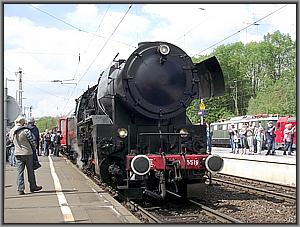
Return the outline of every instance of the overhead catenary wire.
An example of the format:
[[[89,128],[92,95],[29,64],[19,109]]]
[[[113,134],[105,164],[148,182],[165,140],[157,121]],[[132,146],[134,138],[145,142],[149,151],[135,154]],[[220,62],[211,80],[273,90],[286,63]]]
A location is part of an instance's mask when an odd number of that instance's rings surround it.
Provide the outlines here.
[[[78,81],[78,84],[81,80],[87,73],[96,60],[97,58],[103,50],[114,34],[129,12],[132,6],[133,5],[130,5],[125,13],[113,31],[107,39],[97,54],[88,67],[81,77]]]
[[[285,5],[275,10],[263,17],[253,22],[241,29],[228,36],[221,40],[213,44],[199,52],[192,57],[194,57],[199,55],[205,51],[212,48],[213,47],[234,36],[244,30],[245,30],[251,26],[256,24],[260,21],[279,11],[288,5],[288,4]]]
[[[95,32],[90,40],[86,49],[84,52],[84,53],[87,52],[87,51],[89,48],[95,37],[95,35],[94,35],[95,33],[96,35],[99,30],[107,14],[109,9],[110,9],[110,3],[109,5],[101,19],[99,24]]]
[[[64,96],[62,95],[60,96],[55,94],[57,93],[53,92],[52,92],[48,90],[42,89],[39,87],[38,87],[34,85],[38,82],[39,83],[49,83],[52,81],[45,81],[39,80],[41,81],[33,80],[29,80],[25,79],[27,80],[23,80],[23,83],[26,85],[30,86],[30,88],[33,88],[49,95],[63,100],[67,100],[68,99]],[[3,68],[11,75],[15,76],[10,70],[5,67]]]
[[[96,60],[97,58],[105,47],[110,40],[111,38],[117,30],[118,28],[121,24],[125,18],[126,16],[129,12],[132,6],[132,3],[128,8],[127,10],[115,28],[108,38],[92,61],[89,65],[86,70],[83,74],[78,81],[76,86],[74,87],[73,91],[68,99],[68,100],[65,105],[64,110],[68,103],[75,90],[77,86],[83,78],[87,73]]]
[[[72,28],[85,33],[94,35],[95,36],[104,39],[108,38],[100,35],[86,30],[78,27],[55,16],[39,8],[34,6],[35,5],[30,4],[29,6],[49,16],[67,25],[68,26],[72,27]],[[112,39],[111,41],[119,43],[133,48],[136,48],[136,46],[126,43],[121,41],[115,40]]]
[[[64,97],[66,96],[61,96],[55,95],[55,92],[48,91],[40,88],[34,85],[35,83],[35,81],[29,82],[31,81],[26,80],[24,81],[23,79],[24,84],[28,84],[29,86],[39,90],[52,96],[63,99],[64,100],[68,99]]]
[[[85,51],[82,52],[85,53],[89,50],[90,46],[93,41],[95,37],[95,35],[99,30],[104,20],[105,16],[106,16],[108,11],[110,7],[110,5],[109,5],[101,19],[99,24],[95,32],[91,38],[89,42]],[[80,62],[80,52],[79,54],[79,58],[78,63],[76,67],[75,74],[74,72],[73,80],[74,80],[78,71],[79,66]]]
[[[259,21],[260,21],[268,16],[269,16],[277,11],[278,11],[284,7],[286,6],[286,5],[284,6],[279,9],[268,15],[263,18],[260,18],[262,19],[256,21],[251,24],[250,24],[244,28],[240,30],[236,33],[235,33],[231,36],[235,35],[240,32],[246,29]],[[209,49],[218,44],[218,43],[214,45],[209,47],[204,50],[199,53],[201,53],[208,49]],[[219,42],[222,42],[228,38],[226,38],[221,41]],[[229,38],[232,36],[228,37]],[[78,64],[77,67],[78,69]],[[76,71],[77,73],[77,68]],[[196,55],[198,55],[197,53]],[[81,79],[80,81],[82,81]],[[96,57],[97,59],[97,56]],[[79,61],[80,63],[80,60]]]
[[[74,53],[66,53],[50,52],[45,52],[37,51],[39,52],[27,51],[9,51],[9,54],[22,54],[37,55],[74,55]]]
[[[46,14],[51,17],[71,27],[75,29],[81,31],[85,31],[81,29],[61,19],[41,9],[31,4],[30,5],[31,7],[45,14]]]
[[[175,39],[173,42],[175,42],[180,39],[183,38],[188,34],[198,27],[198,26],[202,24],[211,18],[211,16],[207,18],[194,26],[187,31],[182,35]]]

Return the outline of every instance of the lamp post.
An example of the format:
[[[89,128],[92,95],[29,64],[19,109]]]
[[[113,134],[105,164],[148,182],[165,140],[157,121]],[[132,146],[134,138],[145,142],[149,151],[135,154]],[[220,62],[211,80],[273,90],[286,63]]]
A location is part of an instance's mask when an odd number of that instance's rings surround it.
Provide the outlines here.
[[[233,81],[235,85],[234,88],[235,86],[235,98],[234,99],[235,103],[236,115],[239,116],[238,105],[238,99],[237,94],[238,96],[237,89],[237,81],[235,80]]]
[[[19,88],[17,92],[18,92],[18,99],[17,99],[19,103],[21,109],[22,111],[22,98],[23,100],[22,95],[22,91],[23,93],[22,86],[22,74],[23,76],[22,68],[19,67],[18,72],[15,72],[15,75],[19,75],[18,84],[19,84]]]

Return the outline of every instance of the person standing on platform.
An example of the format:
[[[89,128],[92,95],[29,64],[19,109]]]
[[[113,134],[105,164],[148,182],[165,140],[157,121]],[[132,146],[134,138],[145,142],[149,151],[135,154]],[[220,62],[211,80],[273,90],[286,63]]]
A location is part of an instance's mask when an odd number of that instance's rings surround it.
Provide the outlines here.
[[[276,135],[275,132],[275,126],[274,126],[272,121],[269,121],[267,125],[267,127],[265,131],[265,137],[267,141],[267,145],[268,149],[266,155],[269,155],[271,151],[272,149],[272,151],[271,155],[275,155],[275,142],[274,144]]]
[[[233,124],[229,127],[228,132],[229,136],[229,140],[230,144],[232,150],[231,153],[234,153],[234,137],[233,139],[235,127]]]
[[[256,135],[255,135],[257,143],[257,153],[260,154],[261,154],[261,152],[263,149],[263,145],[265,138],[265,136],[263,135],[265,135],[263,127],[262,128],[261,123],[259,123],[259,125]]]
[[[243,125],[239,132],[240,143],[241,149],[241,154],[246,154],[246,149],[247,137],[246,139],[247,126],[248,125],[244,124]]]
[[[36,143],[36,147],[33,147],[33,166],[34,170],[35,170],[41,167],[41,163],[40,165],[37,155],[38,152],[39,154],[39,144],[40,140],[39,131],[36,125],[35,126],[35,121],[33,117],[29,117],[27,126],[30,131],[31,131],[33,139],[34,139]]]
[[[292,124],[287,124],[285,125],[284,136],[284,150],[283,155],[286,155],[286,151],[288,151],[288,155],[292,155],[292,151],[293,137],[294,132],[295,128],[295,127],[296,126],[292,127]]]
[[[54,153],[55,146],[54,139],[56,135],[55,131],[53,129],[51,132],[51,139],[50,146],[52,156]]]
[[[252,122],[250,122],[248,128],[247,126],[246,133],[247,141],[249,149],[249,154],[254,154],[254,123]]]
[[[42,155],[42,153],[44,150],[44,133],[41,133],[40,136],[40,152],[41,150],[40,154]]]
[[[48,156],[49,154],[49,149],[51,141],[51,135],[47,129],[46,128],[44,139],[44,156]]]
[[[16,164],[15,150],[13,142],[9,139],[9,135],[10,134],[6,135],[6,147],[7,153],[6,151],[8,159],[11,166],[15,166]]]
[[[35,119],[32,117],[31,116],[28,120],[28,127],[32,133],[35,137],[36,144],[37,144],[36,148],[37,154],[40,156],[41,155],[39,151],[40,137],[40,135],[39,130],[35,124]]]
[[[233,153],[234,153],[238,154],[239,152],[239,134],[237,129],[236,129],[232,132],[234,133],[233,138],[234,149]]]
[[[59,157],[59,151],[61,143],[61,140],[60,131],[57,131],[57,132],[54,138],[54,147],[55,145],[54,150],[54,155],[58,157]]]
[[[24,127],[25,123],[25,118],[21,116],[16,119],[14,127],[10,131],[10,138],[13,142],[15,147],[16,163],[18,175],[17,176],[17,188],[19,196],[25,194],[24,174],[25,166],[26,166],[28,176],[28,180],[30,185],[30,191],[33,192],[41,190],[43,186],[39,186],[36,184],[36,180],[33,168],[33,152],[32,147],[36,147],[36,144],[29,129],[26,127]]]
[[[255,123],[253,121],[254,129],[254,136],[253,141],[254,151],[255,155],[258,151],[257,146],[257,139],[258,129],[259,129]],[[261,122],[257,123],[260,124],[260,123]]]

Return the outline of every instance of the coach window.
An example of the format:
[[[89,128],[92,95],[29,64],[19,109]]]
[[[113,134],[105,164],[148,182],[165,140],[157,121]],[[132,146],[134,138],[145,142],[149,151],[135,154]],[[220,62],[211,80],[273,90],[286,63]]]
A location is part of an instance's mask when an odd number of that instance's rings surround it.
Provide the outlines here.
[[[216,130],[217,130],[218,126],[216,125],[215,124],[213,129]]]
[[[65,120],[61,120],[61,134],[64,134],[65,128]]]
[[[227,126],[228,125],[224,124],[222,130],[227,130]]]
[[[222,125],[218,125],[218,130],[222,130]]]

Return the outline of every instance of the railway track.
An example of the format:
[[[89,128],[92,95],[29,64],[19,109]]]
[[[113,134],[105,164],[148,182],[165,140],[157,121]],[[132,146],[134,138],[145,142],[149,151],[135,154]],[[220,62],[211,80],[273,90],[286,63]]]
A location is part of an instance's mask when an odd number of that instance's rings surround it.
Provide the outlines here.
[[[223,200],[217,199],[217,200],[213,197],[203,203],[202,199],[195,199],[188,201],[177,202],[179,198],[174,195],[177,201],[172,204],[161,203],[158,205],[148,203],[148,206],[145,202],[139,203],[133,201],[129,201],[122,197],[122,195],[111,187],[104,183],[90,172],[85,172],[92,180],[115,198],[125,207],[133,213],[143,223],[156,224],[154,223],[167,224],[180,224],[217,223],[258,223],[257,220],[261,221],[261,223],[268,223],[268,219],[255,218],[251,215],[253,222],[249,222],[249,218],[242,214],[249,212],[247,207],[249,203],[241,204],[238,201],[237,193],[245,190],[248,194],[258,194],[258,190],[252,189],[250,179],[240,179],[230,176],[225,176],[217,182],[217,178],[213,177],[213,185],[216,184],[226,185],[226,188],[231,188],[236,191],[234,192],[235,196],[228,200],[227,199]],[[289,200],[280,197],[280,201],[276,200],[275,203]],[[268,187],[275,188],[269,182]],[[282,185],[278,185],[277,190],[283,187]],[[260,182],[261,185],[265,185],[265,182]],[[220,198],[229,198],[226,195]],[[294,221],[293,214],[290,220]],[[266,196],[276,198],[269,194]],[[223,194],[222,189],[218,190]],[[240,201],[245,201],[248,199],[243,199]],[[289,210],[294,208],[284,208]],[[235,208],[239,212],[233,211]],[[243,187],[247,184],[248,188]],[[294,200],[293,196],[289,199]],[[217,192],[219,187],[216,187]],[[259,203],[255,202],[256,206]],[[243,211],[245,206],[245,212]],[[232,207],[234,209],[230,211]]]
[[[248,192],[266,196],[272,198],[285,201],[294,204],[296,203],[296,188],[292,186],[283,185],[274,183],[272,183],[245,178],[227,175],[228,174],[217,174],[216,176],[212,178],[212,182],[217,182],[218,184],[227,185],[234,188],[239,188],[243,190]]]
[[[242,223],[241,221],[231,217],[216,210],[210,208],[200,203],[193,200],[188,200],[188,203],[198,209],[195,213],[189,213],[184,211],[179,215],[164,215],[164,208],[160,206],[152,207],[148,208],[133,201],[129,201],[124,198],[120,193],[101,181],[98,177],[89,172],[85,172],[94,182],[105,189],[109,193],[114,197],[119,199],[122,204],[144,223],[159,223],[157,224],[166,223],[200,223],[204,220],[209,223]],[[187,207],[186,210],[190,209],[190,207]],[[177,195],[172,195],[175,197]],[[186,212],[187,214],[183,214]],[[169,209],[170,207],[166,208]]]
[[[192,200],[188,200],[183,202],[181,206],[177,204],[167,202],[158,206],[150,206],[141,207],[143,206],[132,202],[129,202],[137,209],[134,211],[140,215],[136,215],[144,222],[149,223],[162,223],[166,224],[177,223],[185,224],[208,223],[244,223],[237,219],[231,217],[214,209],[212,209],[196,201]]]
[[[243,223],[243,222],[237,219],[231,217],[216,210],[210,208],[201,204],[200,203],[193,200],[187,200],[191,203],[199,207],[206,212],[209,216],[213,216],[214,217],[223,223]]]

